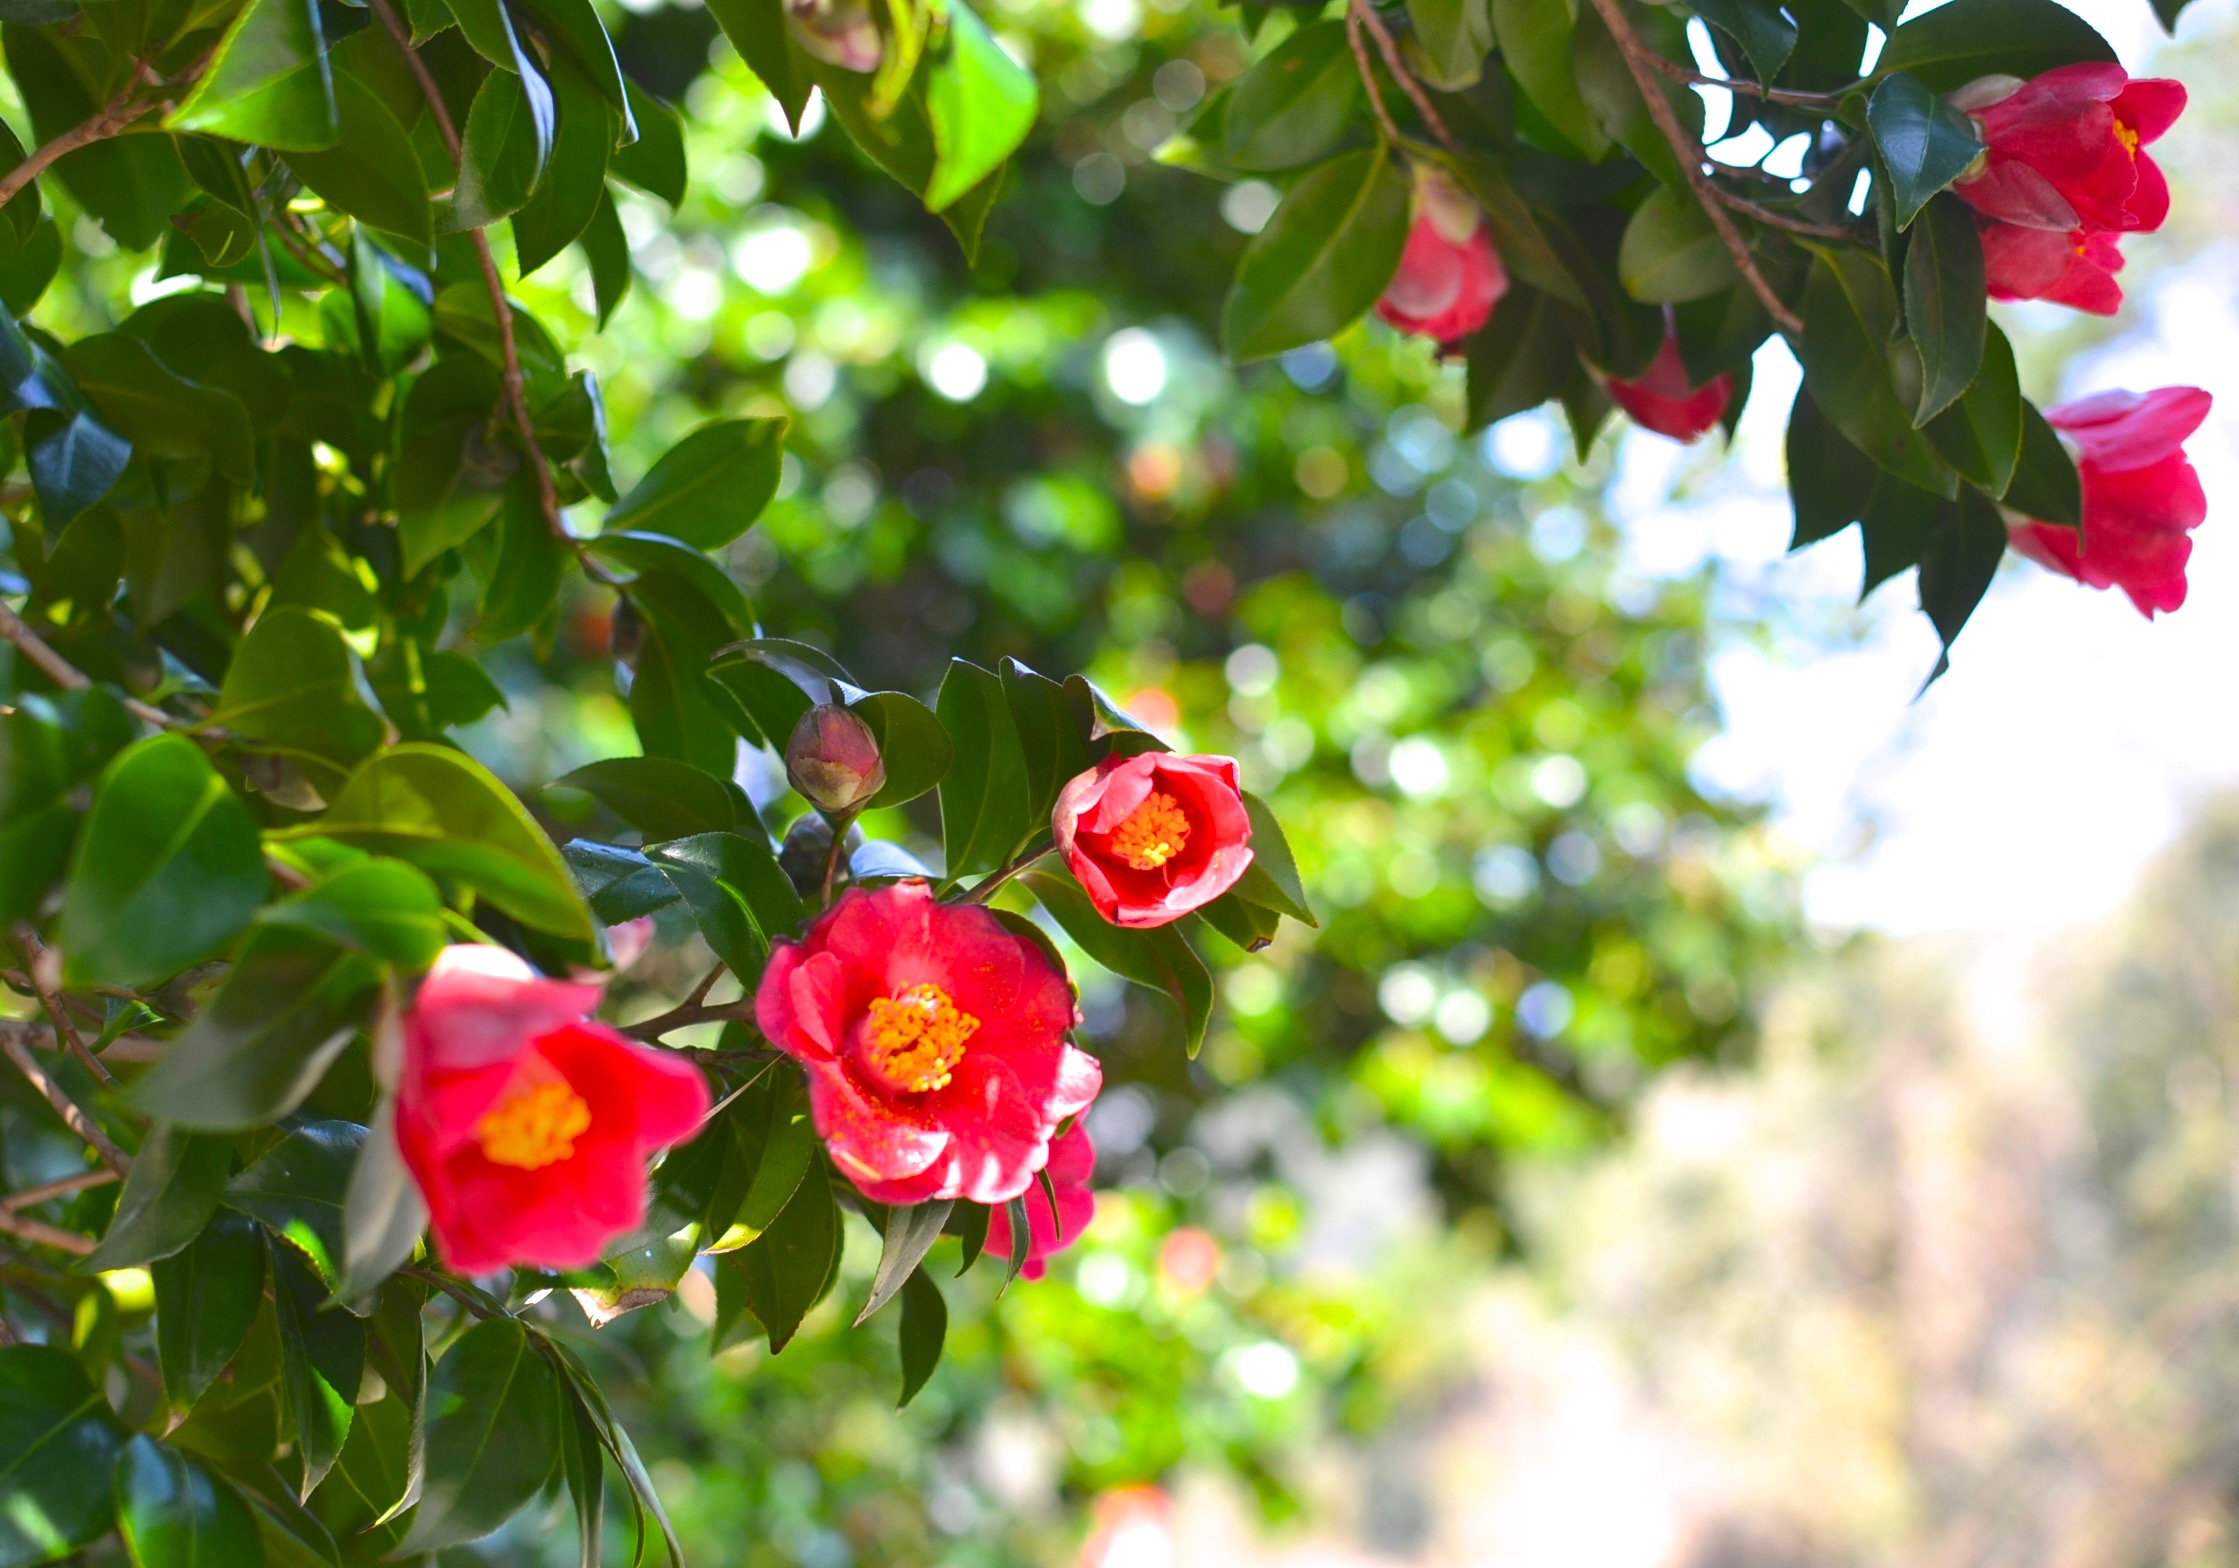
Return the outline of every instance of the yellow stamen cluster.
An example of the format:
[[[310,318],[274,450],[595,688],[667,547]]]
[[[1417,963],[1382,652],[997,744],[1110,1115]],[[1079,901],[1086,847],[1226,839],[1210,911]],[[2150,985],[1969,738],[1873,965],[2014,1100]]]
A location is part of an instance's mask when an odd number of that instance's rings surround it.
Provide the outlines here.
[[[565,1080],[555,1079],[511,1089],[477,1124],[476,1133],[486,1157],[495,1163],[533,1172],[568,1158],[574,1153],[574,1140],[588,1129],[592,1120],[589,1105]]]
[[[873,998],[864,1039],[866,1053],[876,1071],[904,1092],[923,1093],[946,1087],[981,1021],[957,1008],[947,993],[935,984],[920,983],[891,998]]]
[[[1154,791],[1110,834],[1109,850],[1136,870],[1157,870],[1181,852],[1189,836],[1191,824],[1177,801],[1169,794]]]
[[[2138,152],[2142,139],[2135,129],[2117,117],[2114,123],[2114,132],[2134,157]]]

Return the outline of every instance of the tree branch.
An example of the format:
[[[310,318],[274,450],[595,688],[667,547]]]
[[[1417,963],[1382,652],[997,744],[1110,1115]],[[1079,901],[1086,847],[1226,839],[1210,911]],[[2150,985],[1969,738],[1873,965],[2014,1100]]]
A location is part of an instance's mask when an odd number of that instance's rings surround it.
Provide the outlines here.
[[[55,684],[65,690],[78,690],[91,687],[94,682],[57,653],[4,602],[0,600],[0,635],[12,643]],[[156,708],[128,696],[123,699],[125,709],[144,722],[163,728],[178,727],[182,722]]]
[[[1348,5],[1346,16],[1347,32],[1359,73],[1375,117],[1388,143],[1394,146],[1400,145],[1400,134],[1383,102],[1375,77],[1373,65],[1362,37],[1361,15],[1364,8],[1358,0]]]
[[[58,159],[84,146],[110,138],[164,101],[160,96],[140,93],[141,81],[137,72],[133,83],[107,105],[85,121],[32,151],[23,161],[0,177],[0,206],[4,206]],[[184,81],[199,73],[199,65]]]
[[[1013,878],[1054,851],[1054,843],[1041,842],[1025,851],[972,887],[959,902],[966,904],[986,904],[997,890]]]
[[[1833,112],[1840,100],[1840,95],[1772,87],[1747,79],[1713,77],[1688,68],[1651,51],[1651,62],[1657,70],[1672,80],[1686,86],[1715,87],[1781,105]]]
[[[1767,281],[1703,167],[1705,154],[1682,125],[1656,79],[1658,56],[1639,38],[1623,14],[1619,0],[1591,0],[1594,7],[1617,44],[1654,123],[1677,157],[1683,174],[1740,273],[1774,321],[1789,337],[1801,337],[1802,323]]]
[[[1451,152],[1460,155],[1464,152],[1431,102],[1426,92],[1405,64],[1390,32],[1366,0],[1349,0],[1348,21],[1357,15],[1360,25],[1372,35],[1393,78],[1408,96],[1437,140]],[[1358,32],[1354,36],[1357,50]]]
[[[499,337],[505,398],[536,484],[540,510],[550,533],[574,550],[578,543],[566,529],[560,515],[556,489],[535,431],[525,392],[526,383],[519,357],[511,305],[505,294],[503,281],[482,226],[468,230],[482,272]],[[368,0],[373,11],[393,37],[413,70],[455,167],[461,166],[462,143],[432,73],[411,44],[410,34],[399,19],[390,0]]]
[[[26,962],[27,976],[64,1045],[103,1087],[113,1087],[118,1080],[91,1052],[68,1016],[56,984],[60,971],[59,955],[43,944],[28,921],[18,921],[10,933],[15,946]]]
[[[8,1210],[0,1209],[0,1233],[83,1257],[96,1250],[97,1243],[87,1237]]]
[[[1795,217],[1761,205],[1713,183],[1710,188],[1722,203],[1758,221],[1788,231],[1821,238],[1849,239],[1851,231],[1845,227],[1818,223]]]
[[[47,1183],[0,1198],[0,1211],[15,1211],[93,1187],[108,1184],[119,1179],[114,1172],[103,1169]]]
[[[11,1030],[0,1030],[0,1050],[41,1094],[67,1126],[92,1148],[104,1165],[121,1177],[129,1173],[131,1161],[33,1058],[18,1034]]]

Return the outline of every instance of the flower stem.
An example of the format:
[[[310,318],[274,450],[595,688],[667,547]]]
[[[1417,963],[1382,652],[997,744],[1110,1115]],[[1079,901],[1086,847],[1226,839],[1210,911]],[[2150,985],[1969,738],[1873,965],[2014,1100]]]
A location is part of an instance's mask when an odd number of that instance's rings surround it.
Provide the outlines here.
[[[1054,844],[1048,841],[1041,841],[977,884],[958,901],[963,904],[986,904],[997,890],[1015,876],[1028,869],[1036,862],[1053,852]]]

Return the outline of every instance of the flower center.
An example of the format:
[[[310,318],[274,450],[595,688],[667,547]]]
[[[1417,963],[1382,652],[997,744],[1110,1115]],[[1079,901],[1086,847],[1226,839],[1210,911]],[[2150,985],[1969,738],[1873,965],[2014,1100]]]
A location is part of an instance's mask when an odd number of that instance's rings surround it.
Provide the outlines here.
[[[1111,851],[1136,870],[1158,870],[1182,851],[1190,834],[1189,820],[1176,800],[1165,792],[1153,792],[1113,830],[1108,842]]]
[[[947,993],[935,984],[920,983],[891,998],[873,998],[865,1038],[865,1050],[875,1071],[906,1093],[925,1093],[948,1086],[955,1068],[965,1055],[966,1043],[981,1025],[977,1018],[957,1008]]]
[[[2117,137],[2133,157],[2137,155],[2141,142],[2141,137],[2135,129],[2118,117],[2114,122],[2114,130]]]
[[[574,1140],[588,1129],[592,1120],[589,1105],[564,1079],[555,1078],[539,1083],[514,1087],[477,1123],[476,1133],[486,1157],[494,1163],[534,1171],[571,1157],[574,1151]]]

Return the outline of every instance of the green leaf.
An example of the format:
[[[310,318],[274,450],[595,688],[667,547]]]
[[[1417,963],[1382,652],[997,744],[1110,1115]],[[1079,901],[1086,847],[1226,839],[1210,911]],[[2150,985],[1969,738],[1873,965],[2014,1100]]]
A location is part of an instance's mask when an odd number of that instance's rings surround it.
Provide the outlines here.
[[[334,146],[342,132],[316,0],[249,0],[235,19],[192,92],[166,120],[171,129],[205,132],[235,141],[286,151],[313,151]]]
[[[953,878],[999,868],[1023,839],[1041,825],[1030,816],[1031,798],[1027,759],[1000,678],[962,659],[953,659],[937,696],[937,713],[955,748],[954,761],[939,787],[947,876]]]
[[[23,429],[27,463],[45,526],[58,534],[70,521],[109,493],[132,455],[132,445],[83,408],[67,412],[39,408],[28,415]]]
[[[274,607],[261,616],[236,651],[210,722],[254,748],[286,756],[331,787],[382,742],[383,720],[364,702],[362,674],[338,624],[325,615],[298,608]]]
[[[746,738],[781,752],[802,715],[814,704],[844,701],[849,692],[835,688],[835,682],[852,687],[851,677],[828,655],[811,646],[783,639],[748,638],[724,647],[710,664],[706,674],[724,692]]]
[[[567,55],[554,55],[551,64],[551,83],[556,103],[557,122],[547,174],[512,217],[518,276],[527,277],[559,254],[587,229],[604,195],[607,163],[615,142],[614,115],[597,86]]]
[[[911,1274],[902,1288],[902,1311],[898,1331],[898,1345],[902,1370],[902,1382],[898,1406],[906,1407],[926,1383],[938,1365],[944,1344],[947,1324],[947,1305],[935,1281],[921,1269]]]
[[[366,1128],[352,1122],[327,1120],[299,1124],[258,1160],[227,1183],[224,1201],[228,1206],[252,1218],[304,1255],[322,1282],[332,1288],[344,1247],[343,1206],[350,1173],[366,1138]]]
[[[68,863],[79,827],[78,815],[67,802],[57,802],[0,825],[0,927],[37,914],[51,885],[61,876]]]
[[[680,896],[674,884],[640,852],[585,840],[571,840],[562,852],[578,887],[600,925],[611,926],[648,915],[679,901]]]
[[[1275,911],[1244,902],[1231,892],[1204,906],[1197,912],[1208,925],[1244,952],[1256,952],[1265,948],[1277,933],[1281,918]]]
[[[1813,264],[1804,302],[1805,329],[1801,357],[1813,399],[1850,441],[1890,473],[1921,488],[1945,495],[1955,494],[1955,478],[1923,435],[1914,429],[1909,400],[1901,400],[1892,377],[1891,338],[1897,304],[1889,276],[1877,258],[1855,249],[1821,251]]]
[[[686,192],[688,175],[685,144],[680,120],[673,109],[639,90],[634,83],[628,85],[629,109],[640,131],[636,142],[613,153],[608,167],[616,177],[667,202],[672,208],[681,205]]]
[[[1905,319],[1922,358],[1922,388],[1914,422],[1923,425],[1950,406],[1974,380],[1982,364],[1986,322],[1985,268],[1981,243],[1970,209],[1956,196],[1940,195],[1926,205],[1906,247],[1904,287]]]
[[[1741,45],[1759,82],[1770,83],[1776,80],[1796,45],[1798,29],[1773,0],[1696,0],[1690,7],[1706,22],[1723,31]]]
[[[299,1496],[307,1498],[331,1468],[346,1441],[366,1362],[366,1329],[363,1322],[342,1308],[327,1306],[327,1288],[290,1247],[276,1246],[272,1251],[273,1293],[282,1354],[281,1389],[284,1409],[294,1431],[303,1472]]]
[[[1996,497],[2005,494],[2019,457],[2023,435],[2020,392],[2014,354],[2003,332],[1994,325],[1988,327],[1982,368],[1962,396],[1923,428],[1939,453],[1963,475]]]
[[[543,624],[552,612],[573,553],[570,543],[556,536],[543,512],[540,496],[529,473],[517,472],[504,493],[494,551],[477,570],[485,577],[475,637],[488,646],[528,633]]]
[[[456,750],[425,743],[409,743],[378,753],[352,775],[323,820],[282,833],[282,837],[325,836],[407,861],[437,876],[463,882],[513,918],[542,930],[589,941],[593,932],[588,914],[555,847],[512,793],[480,764]]]
[[[386,1095],[378,1101],[346,1191],[344,1209],[345,1243],[341,1267],[333,1292],[335,1300],[356,1306],[410,1259],[430,1217],[427,1204],[404,1161],[395,1133],[396,1101]]]
[[[1948,508],[1930,536],[1919,564],[1918,580],[1921,605],[1939,634],[1944,650],[1931,681],[1948,666],[1948,651],[1991,583],[2007,547],[2007,530],[1994,500],[1971,485],[1963,489],[1957,506]]]
[[[815,1159],[782,1211],[751,1245],[720,1258],[719,1269],[742,1295],[742,1304],[764,1328],[773,1355],[789,1344],[806,1314],[824,1295],[837,1271],[841,1245],[840,1217],[823,1161]]]
[[[1028,794],[1024,813],[1030,835],[1049,818],[1058,795],[1065,785],[1092,766],[1085,733],[1088,725],[1064,686],[1039,674],[1015,659],[1007,657],[998,662],[1002,687],[1026,762]]]
[[[1106,923],[1071,877],[1031,870],[1020,878],[1072,940],[1096,962],[1124,978],[1166,997],[1177,1009],[1183,1022],[1187,1052],[1193,1059],[1201,1045],[1213,1002],[1213,984],[1204,964],[1174,925],[1139,930]]]
[[[221,1210],[186,1249],[155,1262],[151,1270],[155,1289],[157,1349],[167,1403],[174,1412],[190,1411],[234,1360],[248,1336],[262,1300],[265,1248],[253,1222],[239,1213]]]
[[[1259,359],[1333,336],[1362,315],[1383,292],[1395,272],[1406,239],[1410,198],[1408,184],[1381,143],[1370,149],[1337,157],[1310,172],[1286,194],[1271,219],[1245,250],[1223,310],[1222,337],[1225,352],[1236,361]]]
[[[610,194],[603,194],[598,208],[579,241],[592,280],[598,325],[603,327],[626,294],[632,274],[629,245]]]
[[[170,215],[184,203],[193,187],[169,133],[136,131],[90,142],[60,157],[52,172],[119,245],[129,250],[147,250],[164,237]],[[8,69],[29,112],[35,141],[48,142],[92,118],[124,80],[101,82],[98,98],[90,89],[81,62],[92,72],[114,72],[117,58],[90,36],[68,39],[59,31],[10,23],[5,30]]]
[[[2022,404],[2022,434],[2019,460],[2002,500],[2008,509],[2027,518],[2058,525],[2081,526],[2082,516],[2081,483],[2072,457],[2038,409],[2025,399]]]
[[[426,1480],[410,1533],[396,1550],[404,1556],[462,1544],[493,1532],[541,1490],[559,1463],[563,1411],[558,1377],[518,1320],[498,1317],[472,1327],[436,1365],[427,1389]]]
[[[2103,38],[2075,12],[2053,0],[1966,0],[1926,12],[1894,29],[1875,67],[1879,73],[1910,72],[1933,94],[1950,93],[1981,76],[1999,74],[2030,78],[2061,66],[2092,61],[2113,62],[2117,56]]]
[[[330,207],[425,249],[432,242],[433,222],[426,177],[406,131],[386,104],[361,81],[345,73],[334,83],[340,135],[332,147],[320,152],[296,151],[283,155],[288,168]]]
[[[184,379],[159,361],[144,341],[119,333],[103,333],[77,340],[64,352],[62,361],[111,426],[128,438],[143,456],[212,459],[227,478],[245,486],[255,478],[255,435],[246,409],[232,393]]]
[[[712,654],[736,634],[738,624],[695,581],[664,571],[642,573],[626,588],[627,601],[643,627],[629,693],[630,713],[646,753],[669,757],[716,775],[728,774],[734,766],[737,747],[706,671]]]
[[[866,1302],[853,1322],[859,1327],[898,1293],[940,1236],[954,1207],[953,1200],[888,1205],[885,1219],[882,1250]]]
[[[707,7],[751,71],[783,109],[788,126],[798,133],[808,98],[815,89],[804,60],[792,39],[782,0],[711,0]]]
[[[1867,119],[1889,177],[1899,229],[1909,228],[1922,206],[1961,175],[1984,150],[1968,117],[1934,94],[1913,74],[1900,70],[1885,76],[1867,105]]]
[[[978,15],[962,0],[949,0],[945,46],[932,59],[925,91],[935,150],[934,168],[922,197],[929,211],[946,209],[994,174],[1033,128],[1040,100],[1035,78],[1001,48]]]
[[[2153,8],[2156,16],[2163,26],[2166,33],[2173,36],[2177,22],[2190,0],[2153,0]]]
[[[662,573],[686,584],[717,613],[722,625],[710,628],[716,639],[712,647],[753,635],[755,628],[752,608],[743,592],[720,565],[699,549],[658,533],[609,531],[586,543],[585,548],[603,562],[621,568],[616,578],[623,583]]]
[[[673,446],[607,514],[602,527],[609,533],[628,531],[666,536],[703,550],[714,550],[738,537],[759,517],[776,490],[787,421],[782,418],[724,420],[705,425]]]
[[[1250,68],[1232,90],[1223,122],[1223,151],[1230,166],[1263,172],[1293,168],[1314,162],[1335,148],[1352,126],[1360,78],[1342,21],[1309,22]]]
[[[149,1114],[161,1114],[181,1126],[208,1131],[244,1130],[276,1119],[299,1107],[363,1023],[385,969],[377,960],[300,926],[260,925],[249,938],[218,995],[201,1009],[156,1065],[132,1086],[128,1102]]]
[[[580,1551],[579,1568],[601,1568],[604,1509],[603,1453],[594,1419],[571,1390],[568,1401],[567,1425],[562,1432],[561,1470],[575,1508]]]
[[[1502,59],[1525,98],[1555,132],[1586,160],[1598,162],[1611,145],[1580,94],[1574,63],[1575,33],[1574,13],[1565,0],[1492,0],[1492,19]]]
[[[258,919],[263,927],[301,929],[414,974],[429,967],[446,943],[445,913],[438,890],[422,872],[400,861],[368,856],[343,863],[312,887],[263,910]]]
[[[672,759],[653,757],[605,759],[576,769],[553,782],[553,786],[585,791],[643,833],[650,844],[699,834],[724,832],[740,825],[738,802],[728,782]]]
[[[268,883],[254,819],[190,739],[166,733],[138,743],[115,759],[98,784],[70,872],[60,927],[68,982],[73,986],[103,983],[137,987],[157,982],[211,955],[244,926],[264,899]]]
[[[897,692],[874,692],[857,699],[848,706],[870,727],[886,769],[886,783],[866,805],[874,809],[901,805],[937,787],[946,776],[954,761],[954,747],[935,714],[916,698]]]
[[[1485,327],[1465,341],[1469,429],[1475,430],[1539,406],[1558,394],[1578,368],[1577,351],[1554,300],[1530,285],[1517,283],[1502,297]]]
[[[142,1433],[126,1444],[114,1463],[118,1525],[135,1568],[199,1568],[219,1564],[256,1568],[264,1562],[255,1516],[237,1491],[197,1460]]]
[[[486,226],[513,214],[525,206],[544,173],[552,151],[555,130],[552,91],[531,66],[523,75],[508,69],[487,74],[471,105],[463,133],[459,177],[443,227],[453,233]]]
[[[1822,413],[1807,387],[1799,387],[1786,430],[1786,462],[1794,520],[1790,550],[1795,550],[1836,534],[1856,519],[1875,487],[1880,471]]]
[[[159,1120],[139,1147],[118,1198],[116,1209],[100,1247],[79,1266],[83,1272],[101,1272],[139,1265],[174,1255],[193,1241],[215,1211],[230,1168],[231,1147],[227,1140],[198,1135]]]
[[[127,1435],[74,1356],[48,1345],[16,1344],[0,1349],[0,1563],[11,1565],[48,1562],[95,1541],[110,1529],[113,1517],[110,1473],[115,1456]]]
[[[526,10],[543,21],[565,46],[575,67],[588,77],[622,122],[619,142],[626,145],[638,139],[638,128],[631,117],[628,90],[610,35],[591,0],[524,0]]]
[[[1724,291],[1735,283],[1739,277],[1711,221],[1693,195],[1659,186],[1636,207],[1622,237],[1617,260],[1619,276],[1627,295],[1646,304],[1676,304]]]
[[[1495,42],[1489,0],[1409,0],[1407,10],[1420,46],[1424,77],[1428,84],[1443,91],[1456,92],[1475,86],[1482,76],[1484,63]]]
[[[647,855],[677,887],[713,951],[746,985],[759,975],[767,958],[771,937],[789,933],[801,921],[800,897],[756,829],[756,837],[724,832],[702,834],[649,848]]]
[[[1241,792],[1252,828],[1253,861],[1232,891],[1240,900],[1291,917],[1311,927],[1319,925],[1309,905],[1287,838],[1271,807],[1256,794]]]
[[[758,1234],[768,1229],[788,1206],[814,1162],[819,1143],[799,1077],[788,1075],[772,1079],[761,1137],[761,1150],[752,1179],[740,1201],[735,1223]]]

